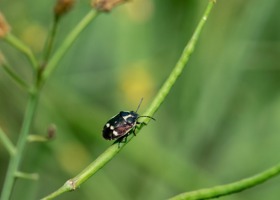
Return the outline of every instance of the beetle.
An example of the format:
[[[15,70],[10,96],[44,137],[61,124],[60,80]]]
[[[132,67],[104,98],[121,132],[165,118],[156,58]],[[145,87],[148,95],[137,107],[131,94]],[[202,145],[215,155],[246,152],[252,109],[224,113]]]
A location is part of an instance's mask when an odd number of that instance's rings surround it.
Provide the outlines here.
[[[121,111],[116,115],[114,116],[104,125],[103,130],[103,135],[104,139],[109,140],[117,140],[121,141],[125,138],[126,139],[128,135],[132,132],[135,136],[135,130],[137,127],[137,125],[142,125],[140,124],[146,125],[146,123],[144,122],[139,122],[138,119],[142,117],[146,117],[155,120],[153,117],[149,116],[140,116],[137,112],[143,100],[143,97],[137,107],[136,111]]]

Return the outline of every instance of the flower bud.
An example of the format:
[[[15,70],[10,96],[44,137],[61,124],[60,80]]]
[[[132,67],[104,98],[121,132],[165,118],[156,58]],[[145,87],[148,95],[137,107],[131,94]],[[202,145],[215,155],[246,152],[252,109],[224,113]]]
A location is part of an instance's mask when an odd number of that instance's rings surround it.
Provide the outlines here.
[[[107,12],[111,11],[113,8],[122,3],[124,3],[129,0],[93,0],[92,2],[92,6],[96,8],[98,11]]]
[[[57,2],[54,8],[54,12],[56,19],[57,19],[68,12],[71,8],[72,10],[73,4],[76,2],[73,0],[57,0]]]
[[[57,129],[55,124],[50,124],[47,131],[47,137],[49,140],[54,138],[56,134],[56,131]]]
[[[1,38],[5,37],[10,30],[10,26],[9,25],[6,21],[4,17],[0,11],[0,38]]]

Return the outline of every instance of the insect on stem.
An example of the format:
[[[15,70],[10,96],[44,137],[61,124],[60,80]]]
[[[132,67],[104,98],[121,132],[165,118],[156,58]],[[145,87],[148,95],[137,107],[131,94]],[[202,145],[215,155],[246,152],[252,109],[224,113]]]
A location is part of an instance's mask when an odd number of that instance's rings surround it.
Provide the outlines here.
[[[122,142],[122,139],[127,137],[132,132],[135,136],[135,130],[137,127],[137,125],[146,125],[146,123],[144,122],[138,122],[137,120],[141,117],[146,117],[155,120],[153,117],[147,116],[140,116],[137,112],[139,109],[143,100],[143,98],[141,98],[141,100],[138,106],[136,111],[120,111],[119,114],[118,114],[113,117],[106,123],[105,124],[103,128],[103,135],[104,139],[109,140],[121,140]]]

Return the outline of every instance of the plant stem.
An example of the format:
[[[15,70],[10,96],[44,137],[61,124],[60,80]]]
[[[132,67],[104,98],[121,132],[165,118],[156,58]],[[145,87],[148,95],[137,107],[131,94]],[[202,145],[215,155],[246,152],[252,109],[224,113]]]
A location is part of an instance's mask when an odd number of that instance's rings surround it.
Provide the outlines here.
[[[2,63],[2,65],[5,71],[10,77],[13,80],[23,89],[26,91],[30,90],[29,89],[29,88],[26,82],[13,71],[6,63]]]
[[[44,70],[42,78],[41,83],[44,83],[46,80],[55,69],[58,65],[57,65],[64,55],[74,42],[80,34],[89,24],[93,19],[97,16],[98,12],[94,10],[90,10],[89,12],[80,22],[65,39],[59,48],[52,57],[47,65],[45,70]]]
[[[1,200],[7,200],[10,198],[15,179],[15,175],[18,170],[23,153],[24,148],[26,144],[27,140],[28,133],[30,132],[30,128],[33,120],[39,96],[40,95],[36,92],[32,93],[30,93],[29,99],[26,111],[24,117],[23,125],[22,126],[16,148],[17,148],[17,150],[15,154],[11,157],[6,175],[6,176],[3,189],[2,188]]]
[[[168,78],[158,93],[145,115],[152,116],[156,111],[164,100],[167,95],[170,91],[172,87],[182,72],[190,56],[194,49],[196,42],[198,39],[203,26],[213,6],[214,2],[210,1],[201,20],[198,25],[190,41],[185,48],[181,56],[173,70]],[[67,181],[64,185],[54,192],[47,196],[43,198],[44,200],[51,199],[60,195],[65,192],[69,191],[74,190],[80,186],[84,182],[87,180],[100,169],[112,159],[133,137],[134,137],[132,133],[127,139],[125,143],[118,144],[120,143],[116,142],[111,146],[94,161],[91,164],[75,177]],[[136,133],[140,131],[143,126],[140,126],[136,131]],[[146,122],[148,122],[148,118]]]
[[[39,135],[30,135],[32,134],[28,135],[28,140],[27,138],[28,142],[46,142],[50,140],[45,136]]]
[[[8,151],[11,156],[13,156],[15,154],[16,150],[15,146],[14,146],[10,140],[1,128],[0,129],[0,142],[1,140],[4,146]]]
[[[228,184],[217,186],[210,188],[202,189],[190,192],[183,193],[169,199],[172,200],[194,200],[209,199],[227,195],[234,193],[236,193],[255,186],[264,182],[273,177],[277,176],[280,172],[280,164],[279,164],[275,166],[254,176],[235,182]]]
[[[163,102],[166,97],[174,84],[179,77],[182,73],[182,71],[184,68],[189,59],[189,58],[192,53],[194,49],[203,27],[212,9],[215,2],[212,0],[210,0],[206,9],[204,13],[189,42],[185,48],[182,54],[175,67],[171,73],[168,78],[164,83],[157,95],[154,99],[151,105],[148,109],[143,115],[153,116],[153,115],[157,110]]]
[[[39,175],[36,173],[26,173],[18,171],[15,173],[15,177],[18,178],[33,180],[35,180],[35,181],[39,179]]]
[[[57,31],[58,24],[59,20],[59,18],[54,18],[51,30],[50,35],[48,38],[46,42],[45,53],[43,60],[42,67],[43,69],[47,63],[47,61],[48,61],[51,54],[51,52],[53,48],[54,41]]]
[[[125,143],[122,143],[120,147],[118,144],[116,144],[111,146],[104,152],[94,161],[87,167],[75,177],[67,181],[64,185],[54,192],[47,196],[41,199],[43,200],[47,200],[52,199],[60,195],[65,192],[74,190],[80,186],[81,184],[87,180],[107,163],[125,146]]]
[[[33,68],[33,70],[36,70],[38,68],[38,64],[36,59],[31,50],[24,44],[18,39],[10,33],[4,37],[4,38],[6,42],[7,42],[14,47],[23,53],[27,58],[30,62]]]

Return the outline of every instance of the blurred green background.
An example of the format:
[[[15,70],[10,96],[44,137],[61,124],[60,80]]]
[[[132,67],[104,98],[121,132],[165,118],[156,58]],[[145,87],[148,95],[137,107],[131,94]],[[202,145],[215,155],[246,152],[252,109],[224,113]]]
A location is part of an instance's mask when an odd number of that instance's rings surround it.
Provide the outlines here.
[[[179,193],[231,182],[253,175],[279,162],[280,132],[280,16],[279,12],[280,0],[230,0],[224,1],[218,0],[212,12],[186,69],[154,117],[158,120],[151,123],[109,163],[95,175],[74,192],[67,193],[57,198],[63,200],[86,199],[144,200],[165,199]],[[21,169],[27,172],[37,172],[41,175],[39,181],[17,180],[12,199],[39,199],[61,186],[64,182],[78,173],[107,148],[112,142],[104,140],[101,134],[104,123],[121,110],[135,110],[141,97],[145,98],[139,113],[143,113],[172,69],[207,5],[207,1],[187,0],[133,0],[110,13],[100,15],[83,33],[63,59],[58,69],[47,83],[41,96],[33,128],[33,134],[45,135],[48,125],[53,123],[58,127],[55,139],[46,143],[31,143],[26,150]],[[0,9],[10,24],[14,34],[31,47],[39,58],[52,20],[52,7],[56,1],[12,0],[0,0]],[[0,125],[15,144],[17,140],[28,96],[14,84],[4,71],[0,68]],[[278,200],[280,196],[280,178],[277,177],[259,186],[241,193],[221,198],[227,200]],[[90,9],[88,0],[79,0],[69,14],[63,18],[55,45],[57,47],[65,36]],[[30,68],[25,58],[4,42],[0,40],[0,48],[10,63],[25,79],[30,80]],[[0,187],[2,187],[9,158],[8,153],[0,144]]]

